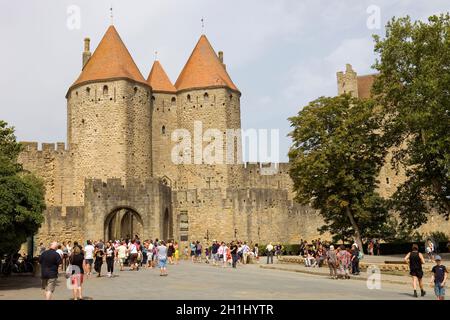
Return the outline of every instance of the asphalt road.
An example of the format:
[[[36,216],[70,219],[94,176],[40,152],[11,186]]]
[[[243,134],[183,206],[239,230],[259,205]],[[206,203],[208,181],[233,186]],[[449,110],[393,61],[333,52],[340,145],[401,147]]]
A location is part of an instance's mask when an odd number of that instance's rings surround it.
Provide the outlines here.
[[[433,290],[428,285],[426,297],[420,298],[413,298],[411,286],[382,283],[381,289],[368,289],[365,281],[357,280],[333,280],[325,277],[284,271],[263,269],[256,265],[240,266],[236,269],[216,267],[204,264],[194,264],[183,260],[179,265],[169,267],[169,276],[160,278],[158,270],[142,269],[138,271],[115,271],[116,276],[112,278],[103,277],[99,278],[93,276],[85,281],[84,290],[84,296],[90,299],[171,299],[193,300],[214,299],[262,299],[266,300],[277,299],[385,299],[391,300],[404,299],[434,299]],[[0,277],[0,299],[43,299],[39,278],[16,276],[5,279]],[[59,283],[54,295],[55,299],[71,299],[71,291],[67,289],[64,276],[60,274]]]

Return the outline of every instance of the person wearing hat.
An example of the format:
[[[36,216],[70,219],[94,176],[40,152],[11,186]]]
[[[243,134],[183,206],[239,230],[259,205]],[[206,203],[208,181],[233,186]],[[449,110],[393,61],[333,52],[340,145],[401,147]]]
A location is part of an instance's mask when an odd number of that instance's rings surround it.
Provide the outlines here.
[[[438,300],[444,300],[445,298],[445,286],[448,275],[448,272],[445,266],[441,264],[441,258],[439,255],[435,256],[435,262],[436,264],[432,269],[431,285],[434,286],[435,295],[436,295]]]

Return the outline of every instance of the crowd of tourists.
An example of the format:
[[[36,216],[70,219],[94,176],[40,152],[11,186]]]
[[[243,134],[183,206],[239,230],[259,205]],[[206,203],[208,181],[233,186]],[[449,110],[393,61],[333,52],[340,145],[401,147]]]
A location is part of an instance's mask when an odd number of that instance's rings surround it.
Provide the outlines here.
[[[114,277],[115,265],[119,265],[119,271],[124,271],[126,265],[130,271],[137,271],[141,268],[159,268],[160,272],[160,276],[168,276],[167,264],[178,264],[179,254],[178,243],[174,241],[152,240],[141,241],[137,235],[133,239],[109,241],[105,242],[102,240],[95,241],[87,240],[84,247],[77,242],[66,241],[62,243],[52,242],[48,250],[42,242],[39,247],[39,261],[41,266],[42,286],[45,292],[46,299],[50,299],[55,289],[56,281],[60,272],[65,273],[66,278],[70,279],[73,292],[73,296],[74,300],[83,300],[82,287],[84,280],[95,274],[97,278],[102,276],[102,267],[105,262],[107,272],[106,277],[110,278]]]
[[[214,240],[204,246],[200,241],[194,241],[185,246],[182,252],[177,241],[149,240],[141,241],[137,235],[133,239],[105,241],[101,240],[95,241],[87,240],[84,246],[78,243],[69,241],[60,243],[53,242],[48,249],[41,243],[39,247],[39,260],[41,267],[42,286],[44,290],[46,299],[50,299],[54,291],[59,273],[64,273],[71,284],[73,291],[73,300],[83,300],[82,286],[85,279],[91,276],[102,277],[102,264],[106,264],[106,278],[112,278],[117,273],[116,266],[122,271],[127,267],[129,271],[137,271],[141,268],[151,269],[156,268],[160,270],[160,276],[168,276],[167,265],[177,265],[180,259],[189,260],[193,263],[204,263],[224,268],[229,267],[236,268],[238,264],[258,263],[260,258],[260,249],[258,244],[248,243],[244,241],[235,241],[227,242]],[[327,265],[331,279],[350,279],[350,274],[360,275],[359,261],[363,258],[363,253],[355,242],[349,249],[343,245],[335,246],[327,242],[318,239],[311,242],[301,240],[299,255],[303,257],[305,268],[320,268]],[[432,270],[432,283],[436,295],[440,300],[444,299],[447,276],[447,270],[441,263],[441,257],[435,254],[435,249],[428,241],[424,247],[429,259],[434,261],[435,265]],[[418,246],[414,245],[411,252],[404,259],[408,263],[413,282],[414,296],[418,297],[418,287],[421,297],[425,295],[422,279],[424,273],[422,267],[425,262],[425,258],[418,250]],[[261,249],[266,257],[266,264],[273,263],[274,256],[279,257],[285,249],[282,245],[270,243]]]
[[[355,242],[349,249],[342,245],[336,248],[327,242],[323,242],[319,239],[315,240],[314,239],[310,245],[307,241],[301,241],[300,248],[300,254],[303,258],[305,267],[316,267],[320,268],[326,264],[328,266],[330,273],[330,277],[333,279],[350,279],[350,274],[359,275],[360,273],[359,263],[363,256],[363,254]]]

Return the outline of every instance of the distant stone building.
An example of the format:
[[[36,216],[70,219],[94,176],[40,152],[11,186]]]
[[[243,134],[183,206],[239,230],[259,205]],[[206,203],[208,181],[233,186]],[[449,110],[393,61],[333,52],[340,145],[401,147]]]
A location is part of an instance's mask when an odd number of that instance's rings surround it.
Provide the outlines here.
[[[362,99],[367,99],[371,97],[371,93],[372,87],[377,75],[374,74],[358,76],[350,64],[347,64],[345,72],[337,72],[337,79],[338,95],[348,93],[355,97]],[[400,166],[398,172],[392,168],[391,162],[393,149],[386,156],[385,164],[381,169],[378,179],[379,183],[378,187],[378,191],[381,196],[385,198],[391,197],[400,185],[406,181],[406,176],[404,167]],[[442,232],[450,236],[450,222],[445,220],[442,216],[432,214],[427,223],[421,226],[417,231],[423,234],[429,234],[437,231]]]
[[[223,131],[241,128],[240,107],[240,92],[227,73],[222,52],[216,54],[205,35],[201,36],[174,85],[170,81],[159,61],[154,62],[147,80],[143,77],[114,27],[110,26],[91,56],[89,39],[85,39],[81,74],[67,91],[67,146],[63,143],[51,144],[43,143],[41,148],[34,142],[23,142],[25,150],[19,157],[25,168],[44,178],[46,189],[46,205],[45,220],[36,237],[36,242],[56,240],[118,239],[131,237],[137,234],[141,239],[152,238],[174,239],[180,241],[221,239],[225,240],[238,239],[261,243],[272,241],[294,243],[300,240],[320,237],[316,227],[321,226],[321,218],[313,209],[296,204],[293,200],[292,183],[288,173],[288,164],[278,164],[273,175],[262,175],[263,165],[258,163],[241,163],[240,145],[236,143],[233,164],[226,164],[186,163],[176,164],[172,160],[175,143],[172,136],[174,129],[185,129],[193,135],[196,121],[201,121],[203,133],[210,129]],[[192,153],[182,153],[178,156],[193,158]],[[206,148],[208,143],[204,141],[200,147]]]

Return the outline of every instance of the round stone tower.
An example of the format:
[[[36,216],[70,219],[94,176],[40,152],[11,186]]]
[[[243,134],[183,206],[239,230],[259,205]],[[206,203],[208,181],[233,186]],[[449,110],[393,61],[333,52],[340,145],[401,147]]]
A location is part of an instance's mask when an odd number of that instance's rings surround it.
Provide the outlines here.
[[[152,87],[152,92],[151,101],[153,113],[152,122],[152,153],[153,175],[162,179],[163,183],[173,188],[177,188],[178,172],[177,166],[172,160],[171,153],[174,143],[171,139],[172,132],[177,129],[177,101],[176,90],[167,75],[159,61],[155,60],[148,77],[147,82]]]
[[[84,203],[84,178],[104,179],[111,178],[122,178],[125,184],[127,179],[134,178],[144,179],[151,176],[151,150],[152,134],[151,130],[152,114],[150,101],[152,93],[151,89],[141,74],[115,28],[110,26],[92,55],[84,64],[81,74],[75,82],[69,89],[67,95],[68,143],[73,161],[73,170],[74,180],[72,205],[79,205]],[[89,47],[85,46],[85,52],[89,51]]]
[[[226,188],[242,186],[242,158],[240,140],[239,136],[241,127],[240,118],[240,98],[241,94],[230,78],[223,63],[223,53],[221,52],[217,55],[205,35],[202,35],[178,78],[175,84],[177,90],[178,110],[178,128],[187,129],[190,133],[193,147],[191,153],[183,155],[187,161],[179,166],[179,173],[180,187],[184,189],[205,188],[221,188],[225,192]]]

